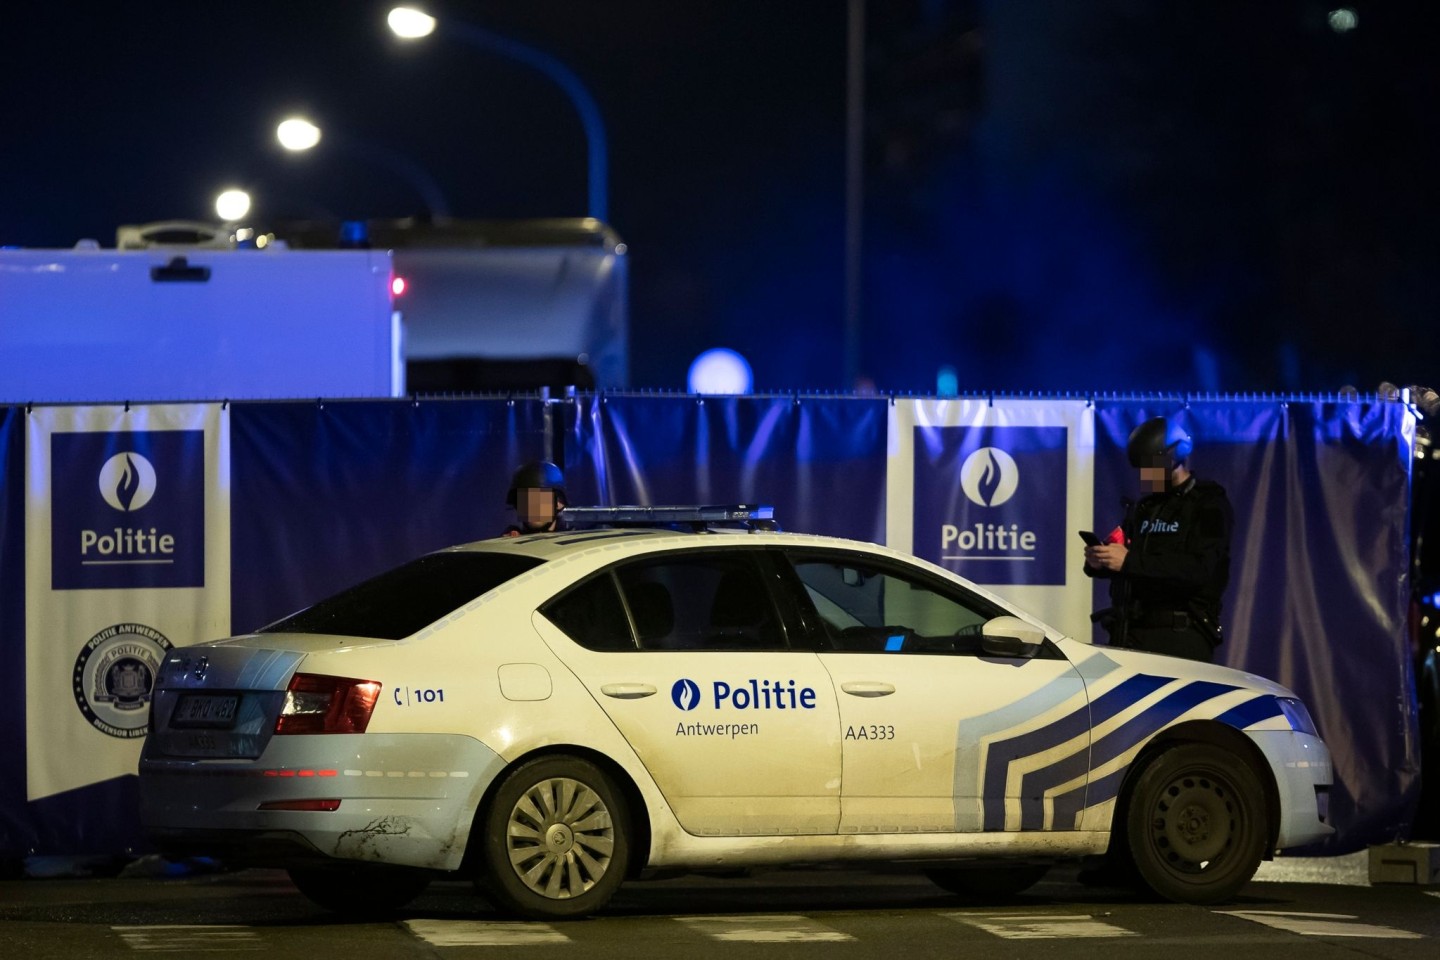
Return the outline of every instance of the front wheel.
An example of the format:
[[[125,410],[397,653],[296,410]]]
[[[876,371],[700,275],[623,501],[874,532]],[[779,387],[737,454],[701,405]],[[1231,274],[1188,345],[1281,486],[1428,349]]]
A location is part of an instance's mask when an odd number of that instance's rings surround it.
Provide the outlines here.
[[[545,757],[523,764],[507,777],[496,793],[484,816],[484,879],[489,893],[504,907],[517,914],[531,919],[556,919],[582,916],[602,908],[622,883],[629,863],[628,820],[623,797],[605,773],[588,761],[567,757]]]
[[[1143,770],[1133,789],[1126,826],[1130,857],[1141,879],[1158,895],[1172,901],[1197,904],[1212,904],[1229,899],[1252,878],[1264,855],[1267,835],[1266,810],[1261,783],[1249,766],[1234,754],[1206,744],[1190,744],[1168,749]]]

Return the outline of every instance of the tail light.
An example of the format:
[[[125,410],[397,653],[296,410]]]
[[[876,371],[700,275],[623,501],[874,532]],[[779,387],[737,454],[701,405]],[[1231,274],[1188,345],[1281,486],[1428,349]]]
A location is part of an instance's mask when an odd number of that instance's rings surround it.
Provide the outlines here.
[[[283,708],[276,722],[275,734],[347,734],[364,733],[382,688],[380,682],[312,674],[296,673],[288,686]]]

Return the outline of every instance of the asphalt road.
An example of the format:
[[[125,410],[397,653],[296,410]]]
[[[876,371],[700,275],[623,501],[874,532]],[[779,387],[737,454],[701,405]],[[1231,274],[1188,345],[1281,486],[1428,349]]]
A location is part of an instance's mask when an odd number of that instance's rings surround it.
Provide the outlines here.
[[[1256,960],[1304,949],[1306,958],[1433,958],[1440,947],[1440,887],[1368,884],[1353,864],[1320,863],[1330,882],[1315,882],[1301,870],[1268,868],[1233,903],[1204,908],[1157,902],[1127,890],[1082,887],[1071,868],[1060,867],[1022,897],[986,903],[964,902],[914,875],[841,870],[779,871],[732,879],[690,877],[627,885],[597,918],[563,923],[518,923],[500,916],[465,883],[438,883],[394,918],[346,922],[312,905],[278,871],[250,870],[171,878],[31,879],[0,882],[0,939],[5,957],[39,960],[163,953],[203,956],[220,953],[264,953],[268,958],[305,960],[518,955],[530,960],[725,958],[877,957],[889,953],[918,960],[967,956],[1093,960],[1135,958]]]

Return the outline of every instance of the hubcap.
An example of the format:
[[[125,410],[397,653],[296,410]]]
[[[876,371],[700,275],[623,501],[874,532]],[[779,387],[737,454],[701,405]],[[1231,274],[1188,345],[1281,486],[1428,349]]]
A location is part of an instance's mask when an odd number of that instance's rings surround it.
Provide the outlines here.
[[[555,824],[546,831],[546,843],[550,851],[555,854],[562,854],[567,852],[574,846],[574,834],[565,824]]]
[[[1192,804],[1180,811],[1176,817],[1175,829],[1184,841],[1190,844],[1196,844],[1203,843],[1209,833],[1209,812],[1203,806]]]
[[[1211,776],[1186,775],[1174,779],[1158,798],[1152,823],[1152,834],[1155,844],[1173,867],[1190,872],[1204,870],[1229,847],[1234,832],[1233,805],[1227,785]]]
[[[611,815],[600,796],[584,783],[570,778],[552,778],[533,784],[516,802],[508,818],[507,839],[509,860],[518,878],[534,893],[552,899],[566,899],[581,895],[593,887],[610,866],[614,849],[614,828]]]

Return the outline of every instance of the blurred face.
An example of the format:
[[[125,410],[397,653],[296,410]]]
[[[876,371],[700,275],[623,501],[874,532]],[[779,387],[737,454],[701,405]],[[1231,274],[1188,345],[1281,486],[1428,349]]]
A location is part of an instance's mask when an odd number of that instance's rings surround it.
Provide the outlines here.
[[[1159,493],[1167,490],[1170,473],[1170,465],[1166,456],[1148,459],[1139,469],[1141,486],[1145,493]]]
[[[517,491],[517,513],[522,526],[530,530],[541,530],[549,526],[555,519],[557,512],[556,494],[553,490],[541,488],[522,488]]]

